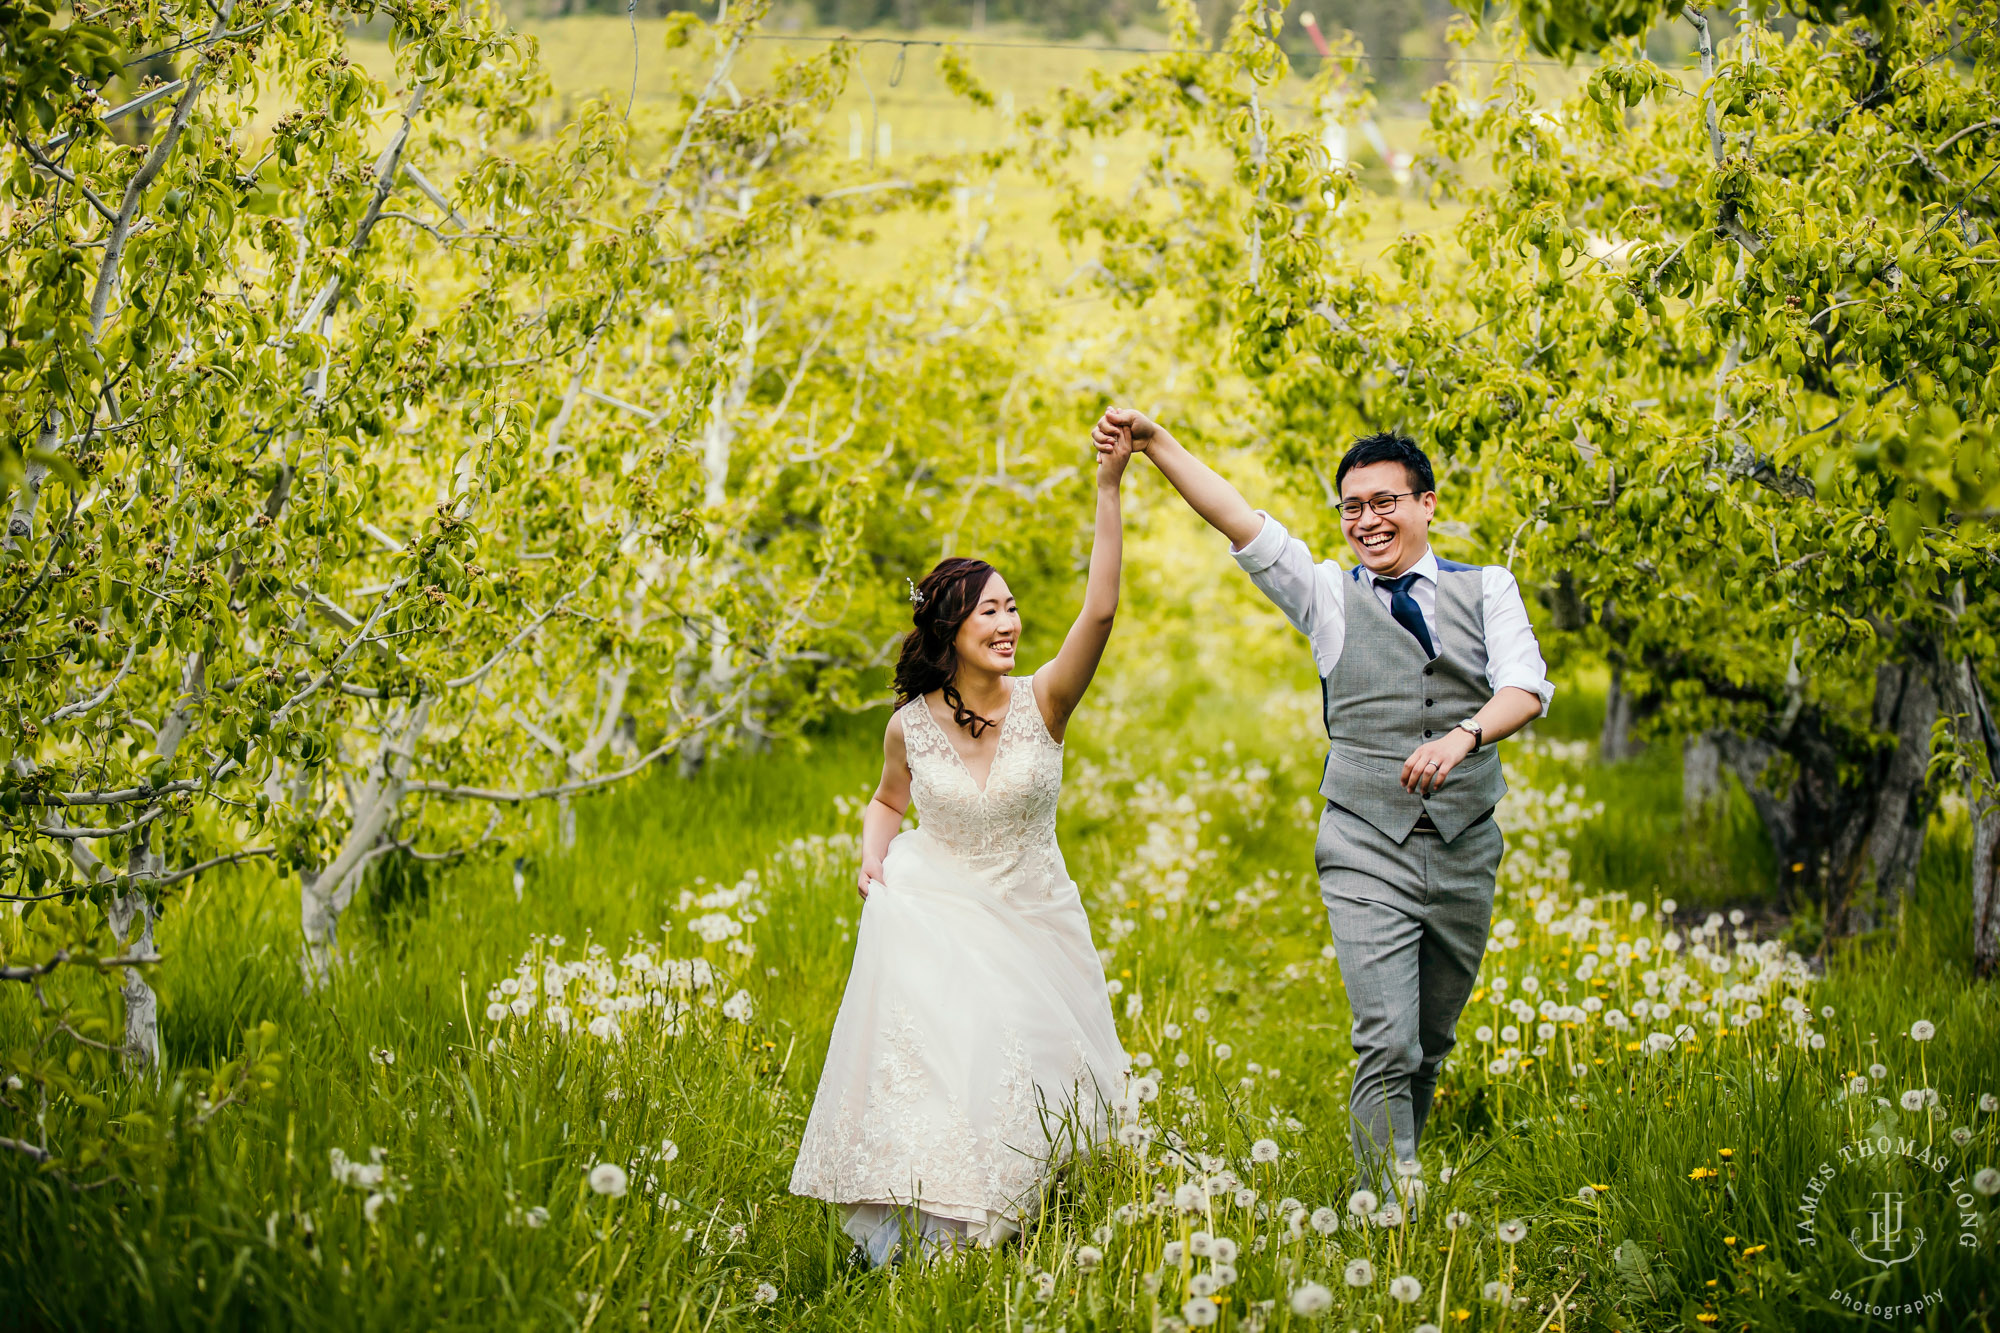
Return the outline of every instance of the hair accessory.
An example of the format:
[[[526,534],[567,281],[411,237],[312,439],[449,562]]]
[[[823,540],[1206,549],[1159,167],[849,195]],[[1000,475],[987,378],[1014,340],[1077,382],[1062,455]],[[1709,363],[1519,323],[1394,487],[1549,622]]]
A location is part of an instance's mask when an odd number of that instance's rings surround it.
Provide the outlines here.
[[[911,580],[906,577],[906,584],[909,588],[908,599],[917,610],[921,610],[927,601],[926,597]]]

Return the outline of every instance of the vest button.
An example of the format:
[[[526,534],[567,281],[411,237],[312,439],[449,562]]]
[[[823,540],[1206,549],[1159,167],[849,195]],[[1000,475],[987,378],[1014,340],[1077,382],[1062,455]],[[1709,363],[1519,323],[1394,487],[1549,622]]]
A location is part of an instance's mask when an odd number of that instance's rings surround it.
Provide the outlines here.
[[[1434,674],[1434,667],[1430,665],[1426,665],[1423,669],[1423,674],[1430,676]]]
[[[1426,729],[1424,733],[1425,738],[1431,738],[1433,734],[1431,730]]]
[[[1430,698],[1426,698],[1425,702],[1425,706],[1428,707],[1434,706],[1434,699]]]

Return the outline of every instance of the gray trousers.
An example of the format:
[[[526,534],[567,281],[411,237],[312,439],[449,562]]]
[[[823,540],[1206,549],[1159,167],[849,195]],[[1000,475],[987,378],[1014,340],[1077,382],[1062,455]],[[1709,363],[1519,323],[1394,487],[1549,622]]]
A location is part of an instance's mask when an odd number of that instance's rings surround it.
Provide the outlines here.
[[[1413,832],[1400,846],[1362,818],[1330,803],[1321,819],[1314,855],[1353,1020],[1352,1041],[1358,1060],[1349,1104],[1359,1180],[1389,1184],[1392,1161],[1415,1159],[1442,1062],[1455,1043],[1455,1026],[1473,986],[1485,948],[1504,837],[1494,819],[1467,828],[1449,845],[1436,833]]]

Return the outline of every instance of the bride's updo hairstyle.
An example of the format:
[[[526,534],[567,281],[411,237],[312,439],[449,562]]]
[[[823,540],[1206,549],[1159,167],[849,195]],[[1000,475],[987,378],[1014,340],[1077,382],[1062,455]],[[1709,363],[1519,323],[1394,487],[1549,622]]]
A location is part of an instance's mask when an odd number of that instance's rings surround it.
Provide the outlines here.
[[[986,584],[996,571],[986,561],[952,556],[938,563],[913,589],[914,627],[904,640],[894,674],[894,688],[898,707],[940,688],[961,726],[984,721],[965,707],[953,682],[959,665],[954,644],[959,629],[975,609]]]

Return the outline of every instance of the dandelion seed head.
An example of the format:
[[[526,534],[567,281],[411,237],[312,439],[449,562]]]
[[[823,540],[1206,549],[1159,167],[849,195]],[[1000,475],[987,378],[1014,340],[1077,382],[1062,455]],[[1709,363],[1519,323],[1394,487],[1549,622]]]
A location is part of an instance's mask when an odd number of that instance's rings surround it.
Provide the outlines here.
[[[1302,1317],[1313,1318],[1325,1313],[1333,1305],[1333,1293],[1326,1287],[1316,1282],[1306,1282],[1293,1290],[1288,1302],[1293,1313]]]
[[[1375,1271],[1371,1262],[1364,1258],[1358,1258],[1349,1262],[1344,1268],[1343,1277],[1347,1285],[1357,1288],[1367,1287],[1373,1283],[1375,1276]]]
[[[2000,1193],[2000,1171],[1992,1167],[1984,1167],[1974,1174],[1971,1182],[1973,1189],[1980,1194],[1989,1197]]]
[[[612,1163],[600,1163],[590,1169],[588,1176],[589,1187],[597,1194],[614,1198],[626,1195],[629,1183],[626,1171],[619,1165]]]
[[[1936,1031],[1934,1024],[1928,1020],[1918,1020],[1910,1027],[1909,1034],[1912,1039],[1919,1042],[1928,1042],[1934,1038]]]
[[[1356,1191],[1348,1201],[1348,1210],[1353,1216],[1364,1217],[1377,1211],[1380,1205],[1379,1197],[1371,1190],[1362,1189]]]
[[[1528,1229],[1525,1223],[1517,1219],[1502,1222],[1497,1229],[1497,1239],[1503,1243],[1513,1245],[1525,1238]]]
[[[1257,1140],[1251,1147],[1250,1157],[1253,1162],[1268,1163],[1276,1161],[1280,1154],[1279,1145],[1273,1140],[1266,1138]]]
[[[1410,1305],[1422,1295],[1422,1283],[1412,1275],[1401,1275],[1391,1281],[1388,1287],[1389,1296],[1401,1303]]]

